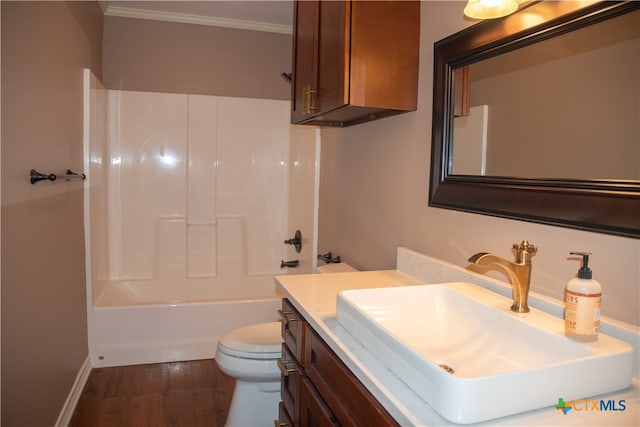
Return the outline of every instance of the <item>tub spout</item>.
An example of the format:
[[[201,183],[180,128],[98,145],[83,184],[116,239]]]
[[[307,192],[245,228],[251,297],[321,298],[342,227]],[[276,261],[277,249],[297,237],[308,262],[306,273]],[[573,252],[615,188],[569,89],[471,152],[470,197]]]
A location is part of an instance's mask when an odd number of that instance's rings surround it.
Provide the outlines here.
[[[518,313],[526,313],[530,311],[528,307],[528,296],[530,284],[531,269],[532,269],[531,257],[535,254],[537,250],[535,246],[531,245],[525,239],[522,243],[513,245],[513,248],[516,252],[515,262],[510,261],[493,254],[485,252],[478,253],[469,258],[467,261],[473,264],[500,271],[506,274],[512,286],[513,303],[511,310]]]
[[[299,266],[299,262],[298,260],[284,261],[284,259],[281,263],[280,268],[296,268]]]

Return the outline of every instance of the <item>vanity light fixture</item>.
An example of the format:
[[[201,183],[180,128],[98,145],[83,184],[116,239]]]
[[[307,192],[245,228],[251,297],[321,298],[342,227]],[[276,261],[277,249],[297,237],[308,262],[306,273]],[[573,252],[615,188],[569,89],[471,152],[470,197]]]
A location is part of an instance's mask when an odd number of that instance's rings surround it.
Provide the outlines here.
[[[470,18],[477,19],[492,19],[502,17],[514,13],[518,8],[518,0],[468,0],[464,10],[464,15]]]

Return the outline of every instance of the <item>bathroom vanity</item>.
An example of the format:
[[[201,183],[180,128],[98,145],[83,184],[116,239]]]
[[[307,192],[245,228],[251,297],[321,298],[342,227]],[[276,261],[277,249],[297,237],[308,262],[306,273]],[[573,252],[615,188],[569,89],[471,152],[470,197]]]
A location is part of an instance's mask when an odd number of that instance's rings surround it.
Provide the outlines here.
[[[402,380],[390,367],[390,359],[381,354],[372,346],[363,344],[363,337],[354,335],[337,320],[337,299],[339,292],[347,290],[414,286],[455,281],[467,281],[496,293],[510,294],[510,289],[505,283],[470,272],[462,268],[401,248],[398,252],[398,270],[374,271],[306,275],[276,276],[276,285],[284,296],[282,312],[283,354],[280,364],[282,372],[282,401],[280,405],[280,425],[374,425],[437,426],[454,424],[441,416]],[[632,386],[623,390],[588,398],[618,403],[617,410],[597,411],[570,411],[566,414],[552,406],[490,420],[492,425],[639,425],[640,388],[638,382],[638,330],[610,322],[605,328],[611,336],[625,341],[635,348]],[[532,308],[558,316],[562,308],[532,293],[530,303]],[[569,396],[555,396],[554,390],[549,390],[555,399]],[[618,405],[623,401],[624,409]]]
[[[282,401],[279,408],[279,421],[286,425],[350,425],[354,426],[373,425],[382,427],[398,425],[388,413],[339,359],[331,349],[304,319],[288,300],[284,298],[281,312],[283,344],[282,349],[282,358],[278,363],[282,373],[282,382],[281,391]]]

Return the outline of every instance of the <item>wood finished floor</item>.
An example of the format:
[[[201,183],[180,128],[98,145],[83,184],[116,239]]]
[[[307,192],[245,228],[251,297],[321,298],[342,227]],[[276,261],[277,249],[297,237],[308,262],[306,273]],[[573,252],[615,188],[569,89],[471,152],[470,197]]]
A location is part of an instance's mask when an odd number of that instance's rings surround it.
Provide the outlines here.
[[[213,359],[204,360],[93,369],[86,384],[70,423],[69,427],[156,427],[173,426],[196,427],[202,426],[213,427],[222,427],[226,419],[234,387],[234,380],[221,372]]]

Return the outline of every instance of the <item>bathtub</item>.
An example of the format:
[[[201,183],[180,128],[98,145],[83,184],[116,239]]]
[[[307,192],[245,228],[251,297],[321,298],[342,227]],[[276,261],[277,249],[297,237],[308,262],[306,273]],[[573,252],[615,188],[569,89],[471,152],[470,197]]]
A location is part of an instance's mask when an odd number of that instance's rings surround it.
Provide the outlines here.
[[[94,299],[89,318],[89,344],[92,367],[103,367],[213,358],[220,335],[232,329],[254,323],[278,320],[276,311],[281,305],[281,296],[277,293],[272,276],[258,277],[246,277],[234,280],[232,286],[217,286],[209,280],[191,280],[181,285],[151,281],[127,281],[107,282],[100,284],[101,293]]]

